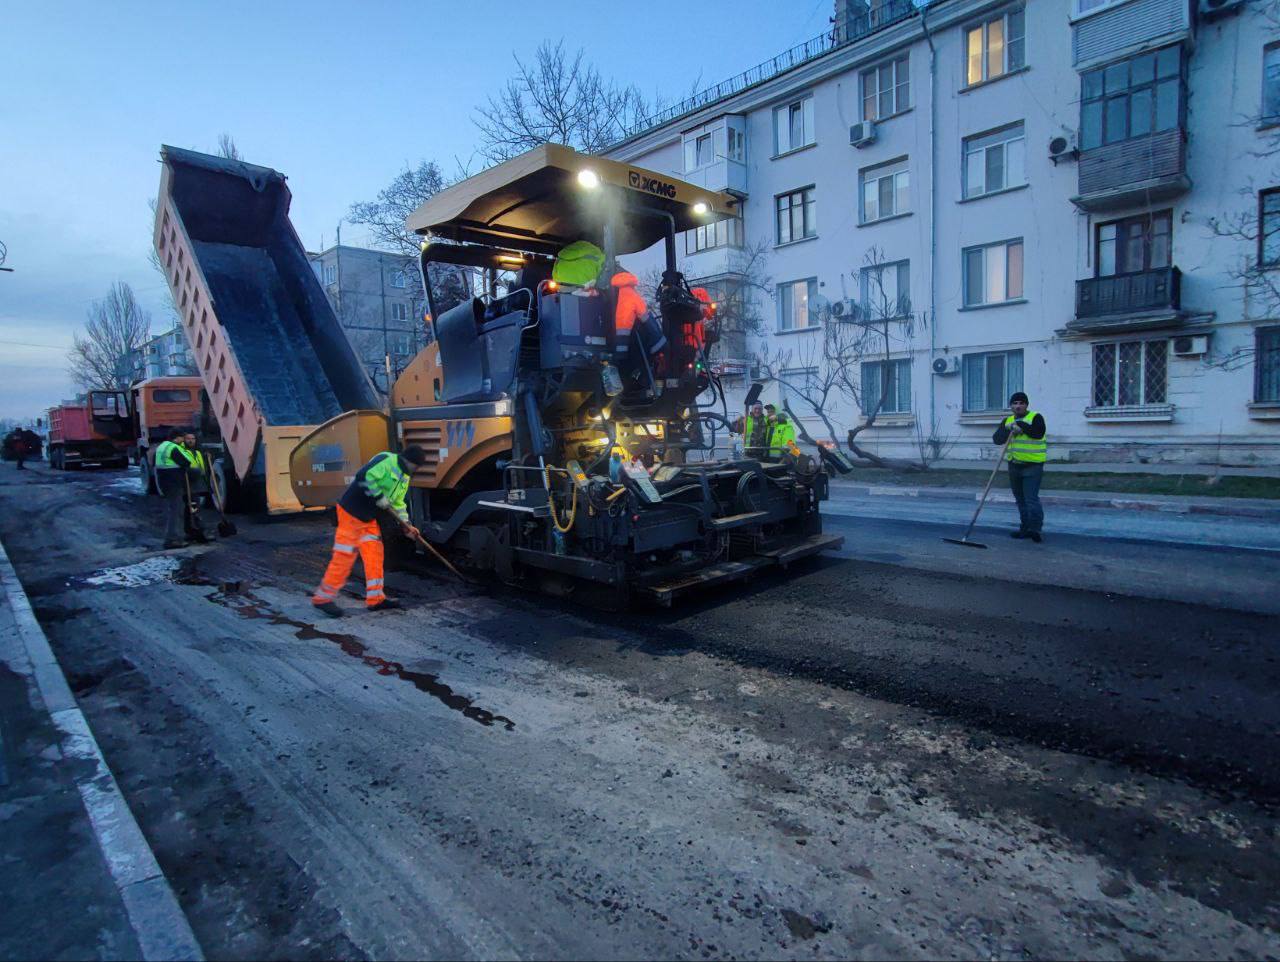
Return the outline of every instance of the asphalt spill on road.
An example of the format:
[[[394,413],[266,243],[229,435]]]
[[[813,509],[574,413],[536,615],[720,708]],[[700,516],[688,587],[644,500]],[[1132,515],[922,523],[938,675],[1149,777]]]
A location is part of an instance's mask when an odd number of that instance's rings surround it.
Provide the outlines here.
[[[514,730],[515,724],[511,719],[475,705],[472,700],[456,692],[436,675],[407,669],[401,664],[369,653],[366,645],[350,634],[319,630],[312,624],[293,619],[273,608],[246,588],[243,582],[220,582],[208,578],[189,566],[180,572],[173,579],[176,583],[212,587],[216,590],[205,596],[207,600],[228,608],[245,618],[266,620],[269,624],[293,628],[297,639],[306,641],[323,640],[337,645],[344,654],[357,659],[380,675],[394,677],[411,684],[418,690],[436,699],[449,708],[487,727],[500,724],[508,731]]]

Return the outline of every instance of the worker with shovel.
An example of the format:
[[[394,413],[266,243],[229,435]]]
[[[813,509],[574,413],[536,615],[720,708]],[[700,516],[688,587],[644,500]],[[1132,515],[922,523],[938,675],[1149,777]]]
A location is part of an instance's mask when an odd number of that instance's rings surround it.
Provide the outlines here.
[[[1006,456],[1008,460],[1010,487],[1017,503],[1021,526],[1010,535],[1016,539],[1029,539],[1036,543],[1041,543],[1044,514],[1039,495],[1047,453],[1046,426],[1043,416],[1038,412],[1029,409],[1029,397],[1024,392],[1016,392],[1010,398],[1011,415],[1006,417],[993,434],[995,444],[1007,445]]]
[[[203,540],[203,532],[196,536],[190,515],[190,478],[188,473],[193,470],[194,462],[184,444],[185,431],[174,429],[166,440],[157,445],[154,454],[154,463],[156,482],[164,501],[165,521],[164,547],[168,549],[184,547],[188,539]]]
[[[336,599],[349,577],[358,551],[363,562],[366,585],[366,606],[369,611],[379,611],[399,607],[398,603],[386,597],[384,589],[384,551],[377,517],[379,509],[395,516],[406,536],[418,540],[421,534],[410,522],[405,501],[412,473],[428,460],[424,448],[414,445],[397,454],[385,451],[374,456],[358,471],[336,506],[338,524],[330,562],[320,585],[312,596],[312,605],[331,617],[341,617],[344,611],[336,604]]]

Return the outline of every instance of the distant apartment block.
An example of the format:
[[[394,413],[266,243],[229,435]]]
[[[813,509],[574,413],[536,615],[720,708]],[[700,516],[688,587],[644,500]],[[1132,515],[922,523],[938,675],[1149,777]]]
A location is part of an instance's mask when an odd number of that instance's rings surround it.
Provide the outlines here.
[[[788,399],[813,437],[826,435],[824,423],[798,396],[819,370],[831,326],[887,322],[890,341],[854,361],[860,404],[841,392],[825,412],[841,433],[865,421],[869,398],[886,400],[859,442],[884,455],[912,455],[923,446],[974,459],[994,457],[991,435],[1013,391],[1025,390],[1049,422],[1052,459],[1280,465],[1280,127],[1280,16],[1273,2],[1222,0],[839,0],[831,31],[638,124],[608,155],[738,195],[741,219],[689,232],[678,244],[686,277],[751,302],[760,327],[721,346],[720,369],[740,393],[765,357],[784,360],[767,397]]]
[[[129,356],[133,380],[167,376],[195,375],[197,371],[190,347],[181,327],[177,326],[148,340]]]

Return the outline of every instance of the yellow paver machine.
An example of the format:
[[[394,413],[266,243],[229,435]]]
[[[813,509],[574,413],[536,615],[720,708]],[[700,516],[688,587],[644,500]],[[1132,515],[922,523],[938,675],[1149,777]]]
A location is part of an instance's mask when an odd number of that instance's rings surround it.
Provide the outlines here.
[[[426,539],[459,568],[547,591],[618,603],[639,594],[669,605],[676,596],[840,546],[843,538],[823,534],[818,504],[827,496],[827,477],[813,459],[792,449],[752,458],[716,459],[716,438],[727,439],[729,413],[722,385],[706,360],[705,320],[712,307],[693,292],[676,265],[676,234],[735,215],[738,199],[622,163],[547,144],[439,192],[407,219],[409,228],[425,237],[420,259],[433,341],[409,364],[393,385],[388,412],[352,411],[323,425],[300,442],[290,459],[294,493],[304,505],[332,505],[365,459],[383,448],[420,445],[430,456],[411,481],[409,512]],[[652,262],[654,283],[647,300],[620,259]]]

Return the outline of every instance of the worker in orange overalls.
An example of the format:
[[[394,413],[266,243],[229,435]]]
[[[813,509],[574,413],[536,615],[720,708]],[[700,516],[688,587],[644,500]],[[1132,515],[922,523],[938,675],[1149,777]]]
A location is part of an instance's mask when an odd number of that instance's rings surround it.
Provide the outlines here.
[[[646,302],[638,290],[638,278],[633,274],[624,270],[612,275],[611,284],[616,292],[615,325],[618,346],[629,341],[634,324],[646,315],[648,310]]]
[[[695,287],[691,291],[694,297],[702,303],[700,318],[694,324],[685,324],[684,338],[686,345],[701,351],[706,348],[706,335],[705,322],[710,320],[714,317],[716,306],[709,293],[705,288]]]
[[[410,523],[405,500],[411,474],[428,459],[425,450],[414,444],[398,454],[388,451],[377,454],[358,471],[336,506],[338,524],[331,559],[322,581],[312,598],[313,605],[331,617],[339,617],[344,613],[334,600],[349,578],[358,551],[363,562],[366,584],[366,606],[369,611],[379,611],[399,607],[398,603],[384,595],[384,551],[377,516],[379,510],[393,514],[407,537],[420,538],[419,530]]]

